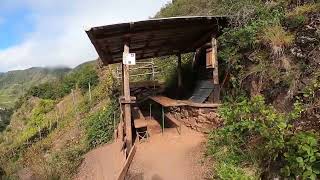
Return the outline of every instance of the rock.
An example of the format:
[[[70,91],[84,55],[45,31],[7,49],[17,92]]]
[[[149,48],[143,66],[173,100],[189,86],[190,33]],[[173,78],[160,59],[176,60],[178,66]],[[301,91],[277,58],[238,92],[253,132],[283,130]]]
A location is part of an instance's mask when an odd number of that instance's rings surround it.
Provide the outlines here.
[[[180,111],[175,111],[175,109],[171,108],[169,109],[170,113],[180,121],[186,126],[190,128],[200,132],[207,133],[211,131],[211,130],[219,127],[222,125],[222,121],[221,121],[219,116],[217,113],[215,108],[202,108],[186,107],[182,107],[181,106]]]

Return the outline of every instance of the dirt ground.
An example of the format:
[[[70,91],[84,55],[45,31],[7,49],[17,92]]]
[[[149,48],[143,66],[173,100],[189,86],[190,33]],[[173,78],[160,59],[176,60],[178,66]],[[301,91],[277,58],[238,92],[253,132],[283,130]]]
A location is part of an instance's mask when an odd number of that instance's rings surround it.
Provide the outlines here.
[[[125,161],[125,156],[121,150],[121,144],[120,142],[116,142],[114,143],[108,144],[96,149],[91,151],[87,154],[86,153],[84,161],[82,164],[79,170],[79,172],[75,178],[75,180],[115,180],[122,167]]]
[[[203,156],[205,148],[205,138],[203,134],[196,132],[183,126],[181,135],[180,136],[175,128],[166,129],[164,134],[159,133],[155,134],[151,134],[151,136],[147,142],[137,143],[137,150],[133,160],[129,168],[126,180],[196,180],[207,179],[210,172],[210,166]],[[80,168],[75,180],[111,180],[115,179],[121,168],[125,160],[123,154],[120,150],[120,143],[118,142],[103,146],[90,152],[86,155],[83,163]]]
[[[205,137],[200,133],[196,132],[184,127],[180,136],[175,129],[167,129],[163,135],[159,134],[153,135],[148,142],[142,143],[137,146],[137,151],[129,169],[127,180],[196,180],[207,179],[210,173],[210,167],[207,160],[204,159],[203,155],[205,148]]]

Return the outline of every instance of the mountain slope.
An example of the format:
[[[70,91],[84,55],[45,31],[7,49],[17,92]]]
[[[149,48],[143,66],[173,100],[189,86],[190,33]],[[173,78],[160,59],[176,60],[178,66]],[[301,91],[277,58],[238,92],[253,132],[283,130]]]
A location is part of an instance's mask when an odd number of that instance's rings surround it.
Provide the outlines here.
[[[32,86],[47,82],[53,80],[61,78],[71,70],[68,68],[46,68],[34,67],[29,69],[23,70],[10,71],[6,73],[0,73],[0,107],[11,108],[18,98]]]

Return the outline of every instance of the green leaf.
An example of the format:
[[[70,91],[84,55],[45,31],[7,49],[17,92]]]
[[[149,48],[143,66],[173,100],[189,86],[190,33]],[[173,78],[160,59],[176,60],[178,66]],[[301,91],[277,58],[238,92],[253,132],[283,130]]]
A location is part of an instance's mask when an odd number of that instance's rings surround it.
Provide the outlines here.
[[[310,177],[311,180],[316,180],[317,176],[316,178],[316,174],[312,174]]]
[[[296,160],[298,163],[304,163],[303,158],[301,157],[297,157]]]
[[[309,160],[311,163],[316,161],[316,157],[315,156],[311,156]]]
[[[281,173],[282,173],[286,176],[290,176],[291,172],[289,166],[286,165],[285,167],[281,168]]]
[[[304,172],[303,175],[303,179],[305,179],[309,178],[313,175],[312,171],[308,170]]]

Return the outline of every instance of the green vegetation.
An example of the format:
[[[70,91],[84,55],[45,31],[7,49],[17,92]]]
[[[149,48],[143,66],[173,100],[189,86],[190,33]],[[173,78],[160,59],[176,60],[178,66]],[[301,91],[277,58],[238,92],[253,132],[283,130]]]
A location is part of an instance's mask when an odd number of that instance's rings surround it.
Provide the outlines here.
[[[43,84],[37,85],[39,86],[34,86],[27,92],[27,96],[32,96],[41,98],[46,99],[57,99],[63,97],[68,94],[71,93],[71,90],[76,88],[77,87],[83,90],[88,90],[89,86],[89,82],[92,87],[93,87],[97,85],[99,81],[99,78],[94,68],[95,64],[90,63],[83,65],[59,80],[52,82],[47,82]]]
[[[12,108],[19,97],[26,93],[29,88],[35,85],[41,84],[50,81],[59,79],[69,72],[71,70],[68,68],[29,68],[31,69],[12,71],[5,73],[0,74],[0,107]]]
[[[225,80],[223,86],[223,104],[219,112],[224,121],[224,126],[210,134],[208,145],[208,155],[215,159],[214,170],[214,179],[258,179],[285,178],[316,179],[320,177],[319,130],[319,114],[320,92],[317,60],[320,39],[318,27],[314,25],[319,14],[319,2],[275,1],[246,0],[242,1],[194,0],[176,0],[162,8],[156,17],[162,17],[188,15],[226,15],[230,17],[230,25],[218,39],[219,47],[220,77]],[[312,28],[316,30],[311,32]]]
[[[224,122],[222,127],[210,133],[207,148],[207,155],[214,159],[212,179],[270,179],[274,178],[301,179],[320,179],[320,163],[319,106],[320,102],[319,45],[319,29],[315,22],[319,14],[319,1],[304,3],[287,0],[276,0],[272,1],[250,0],[237,1],[229,0],[176,0],[163,7],[156,17],[192,15],[221,15],[230,17],[230,25],[218,39],[218,43],[220,79],[224,79],[222,88],[223,106],[219,109],[219,113]],[[0,74],[0,103],[8,100],[7,96],[1,94],[24,94],[18,92],[21,88],[15,85],[24,82],[28,83],[25,93],[16,104],[16,111],[12,114],[9,126],[7,120],[0,123],[0,130],[6,128],[0,135],[0,175],[5,173],[6,178],[17,178],[23,169],[38,179],[71,179],[81,163],[83,154],[91,149],[111,141],[119,111],[117,103],[118,90],[110,68],[102,70],[97,68],[93,63],[86,63],[71,71],[67,70],[56,73],[48,71],[48,76],[24,74],[24,71],[18,73],[17,77],[6,74]],[[167,92],[176,93],[175,67],[176,57],[155,58],[155,63],[160,69],[159,79],[166,82]],[[182,58],[185,89],[192,87],[193,76],[190,61],[194,54],[184,54]],[[92,88],[90,96],[88,90],[89,82]],[[23,78],[30,76],[34,77],[27,81]],[[34,70],[35,74],[43,74]]]
[[[13,112],[11,111],[13,110],[4,109],[0,109],[0,132],[2,132],[10,122],[10,119]]]
[[[225,121],[224,127],[212,133],[210,137],[208,153],[220,161],[223,166],[218,166],[216,170],[218,174],[223,174],[225,166],[238,167],[230,170],[236,177],[249,176],[245,171],[246,167],[255,167],[257,172],[264,171],[264,173],[269,175],[273,173],[279,174],[288,177],[295,177],[300,175],[304,178],[313,177],[312,179],[319,175],[320,167],[320,148],[318,145],[319,135],[312,131],[306,132],[295,131],[291,123],[295,119],[300,117],[302,112],[302,108],[300,103],[296,103],[294,109],[289,113],[280,113],[272,106],[265,104],[264,97],[257,96],[249,101],[245,99],[235,103],[225,103],[220,110],[220,114]],[[228,177],[222,176],[221,179],[227,179]],[[256,178],[259,177],[259,174],[255,174]],[[243,172],[241,175],[236,172]],[[277,165],[276,169],[273,165]]]
[[[97,69],[94,63],[90,62],[79,66],[59,80],[54,80],[31,88],[27,95],[20,98],[15,112],[13,113],[10,124],[5,131],[0,134],[0,168],[5,174],[4,178],[17,179],[18,175],[25,171],[38,179],[72,179],[83,159],[82,155],[91,149],[108,142],[112,139],[114,130],[114,119],[119,116],[117,101],[115,101],[117,92],[116,84],[111,74],[111,70],[103,70]],[[73,93],[69,94],[63,89],[59,89],[59,87],[65,87],[70,93],[72,88],[74,89]],[[89,81],[91,85],[91,102],[89,96],[88,85]],[[37,89],[38,94],[31,94]]]
[[[86,123],[86,132],[87,136],[86,139],[88,142],[89,146],[93,148],[99,145],[109,142],[113,137],[114,129],[116,117],[119,117],[118,106],[114,104],[109,103],[103,110],[95,113],[89,117],[87,119],[85,123]]]

